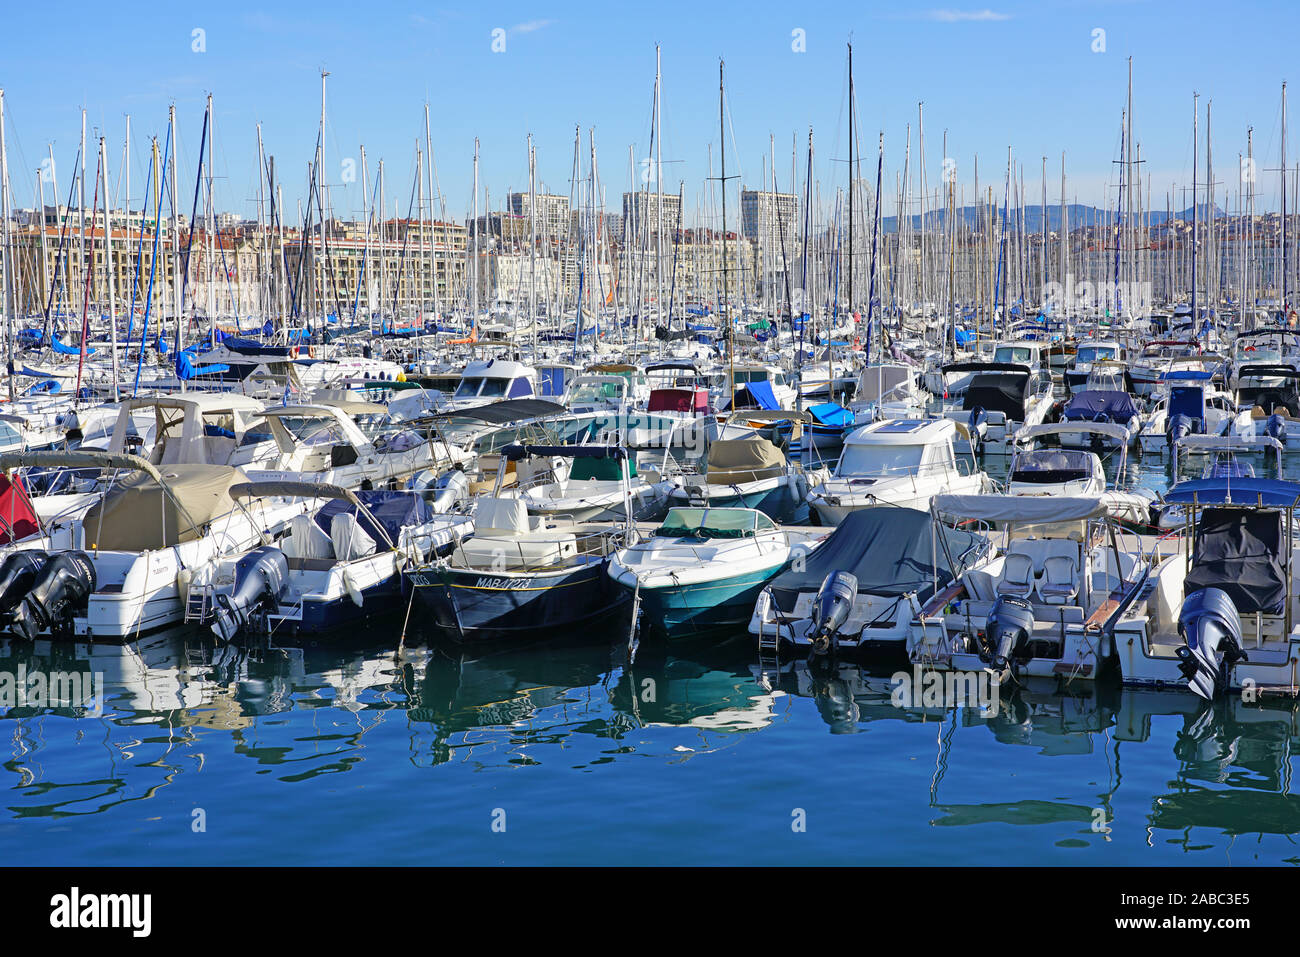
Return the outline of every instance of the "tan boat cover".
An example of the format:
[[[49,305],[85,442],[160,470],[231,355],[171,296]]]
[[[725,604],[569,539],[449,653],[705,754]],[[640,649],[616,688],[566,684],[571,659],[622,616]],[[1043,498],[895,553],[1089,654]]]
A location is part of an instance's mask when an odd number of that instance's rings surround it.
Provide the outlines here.
[[[233,485],[248,481],[241,469],[227,466],[178,464],[164,467],[160,471],[167,486],[166,491],[148,474],[137,474],[119,483],[101,500],[92,505],[83,520],[87,547],[103,550],[140,551],[169,547],[200,537],[204,525],[234,510],[236,506],[229,491]]]
[[[786,467],[785,457],[779,449],[765,438],[746,438],[731,440],[717,440],[712,443],[708,451],[706,478],[709,485],[734,485],[775,477],[783,473]]]

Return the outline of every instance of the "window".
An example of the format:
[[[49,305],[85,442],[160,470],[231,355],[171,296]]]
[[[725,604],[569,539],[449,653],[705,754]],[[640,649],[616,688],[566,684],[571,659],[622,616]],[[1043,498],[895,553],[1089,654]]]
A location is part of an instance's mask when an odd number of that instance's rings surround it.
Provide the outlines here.
[[[483,383],[483,378],[470,378],[462,379],[454,394],[455,398],[464,398],[477,396]]]
[[[852,476],[883,477],[888,475],[914,472],[920,467],[925,446],[921,445],[846,445],[836,470],[837,477]]]
[[[1033,356],[1033,350],[1027,347],[1000,346],[996,349],[993,361],[998,362],[1026,363],[1031,361]]]

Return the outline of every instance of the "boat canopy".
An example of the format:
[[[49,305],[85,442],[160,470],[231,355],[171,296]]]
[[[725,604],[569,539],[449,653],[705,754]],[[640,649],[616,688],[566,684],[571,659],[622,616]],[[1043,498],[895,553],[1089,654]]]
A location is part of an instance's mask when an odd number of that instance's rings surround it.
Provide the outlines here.
[[[1300,503],[1300,483],[1278,479],[1250,477],[1230,478],[1217,478],[1190,480],[1178,483],[1165,493],[1164,502],[1171,504],[1200,504],[1214,505],[1235,503],[1239,504],[1290,508]]]
[[[1140,413],[1133,398],[1126,392],[1115,390],[1087,390],[1075,394],[1063,411],[1062,418],[1069,421],[1087,421],[1128,423]]]
[[[205,526],[236,508],[230,491],[233,486],[247,481],[247,477],[239,468],[216,465],[178,464],[164,467],[161,486],[151,475],[136,474],[118,483],[88,509],[82,520],[87,546],[93,549],[136,552],[170,547],[201,537]]]
[[[1023,427],[1016,432],[1014,439],[1015,443],[1024,443],[1050,435],[1059,435],[1064,433],[1077,434],[1093,434],[1111,438],[1121,442],[1127,442],[1130,434],[1128,427],[1110,422],[1077,421],[1066,423],[1041,424]]]
[[[776,528],[775,523],[764,514],[755,510],[740,508],[691,508],[684,507],[670,509],[662,525],[655,530],[656,537],[735,538],[751,537],[759,530],[771,530]]]
[[[800,593],[817,591],[828,574],[839,570],[850,572],[858,579],[858,593],[897,598],[912,592],[922,604],[961,574],[973,558],[986,552],[991,545],[984,537],[968,531],[952,529],[935,520],[931,513],[914,509],[885,507],[851,511],[797,571],[792,567],[776,577],[769,586],[779,608],[787,614],[792,613]]]
[[[1281,557],[1284,538],[1283,514],[1278,509],[1252,510],[1234,508],[1207,508],[1200,515],[1191,568],[1185,579],[1185,595],[1210,587],[1224,590],[1240,613],[1281,614],[1287,600],[1287,580]]]
[[[708,406],[708,390],[701,388],[694,389],[684,388],[661,388],[651,390],[647,404],[647,412],[706,413]]]
[[[628,457],[627,449],[620,446],[590,445],[530,445],[510,444],[500,450],[501,455],[511,461],[533,456],[554,457],[611,459],[624,459]]]
[[[1008,419],[1019,421],[1024,420],[1026,399],[1028,394],[1030,375],[1027,371],[991,373],[980,372],[973,377],[963,397],[963,410],[981,409],[987,412],[1002,412]]]
[[[810,406],[808,412],[822,425],[837,427],[848,427],[854,425],[855,417],[853,413],[834,402],[829,402]]]
[[[786,460],[781,451],[768,440],[758,437],[716,441],[710,445],[707,458],[706,476],[708,485],[736,485],[774,477],[786,469]]]
[[[563,405],[545,400],[528,398],[506,400],[486,405],[456,410],[449,410],[435,413],[427,418],[459,418],[479,421],[488,424],[506,424],[520,420],[568,414],[568,409]]]
[[[934,508],[942,514],[981,521],[1014,524],[1053,524],[1104,517],[1108,512],[1107,502],[1099,496],[1027,496],[1004,494],[941,494],[934,497]]]

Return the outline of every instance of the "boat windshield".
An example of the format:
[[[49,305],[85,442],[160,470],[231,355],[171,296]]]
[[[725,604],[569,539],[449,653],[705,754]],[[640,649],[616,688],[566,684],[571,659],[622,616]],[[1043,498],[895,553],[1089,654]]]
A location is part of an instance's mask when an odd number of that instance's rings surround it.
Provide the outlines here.
[[[657,537],[734,538],[751,537],[759,531],[771,530],[776,528],[772,520],[762,513],[746,509],[725,508],[719,509],[685,508],[671,508],[663,523],[654,533]]]
[[[1035,450],[1018,455],[1009,478],[1014,482],[1039,483],[1053,483],[1082,480],[1091,474],[1091,453],[1072,450]]]
[[[1076,355],[1076,360],[1080,362],[1093,362],[1099,359],[1108,359],[1115,358],[1117,354],[1117,348],[1109,346],[1085,346],[1078,349]]]
[[[1026,363],[1031,361],[1033,357],[1033,350],[1028,347],[1012,346],[999,346],[995,352],[993,361],[1008,363]]]
[[[879,476],[912,472],[919,470],[926,445],[857,445],[845,446],[836,470],[836,476]]]

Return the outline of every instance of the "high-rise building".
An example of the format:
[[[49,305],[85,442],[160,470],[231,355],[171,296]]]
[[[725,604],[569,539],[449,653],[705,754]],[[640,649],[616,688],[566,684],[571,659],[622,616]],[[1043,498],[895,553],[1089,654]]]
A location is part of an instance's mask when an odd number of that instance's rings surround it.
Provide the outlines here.
[[[748,239],[765,244],[769,242],[779,243],[783,234],[788,242],[797,234],[798,210],[798,198],[793,194],[747,189],[741,191],[742,233]]]
[[[666,241],[671,241],[673,234],[681,225],[681,200],[679,194],[662,194],[641,192],[631,193],[624,192],[622,204],[622,224],[628,232],[630,242],[636,242],[632,237],[643,235],[653,237],[657,234],[659,210],[662,204],[664,234]]]
[[[565,196],[541,193],[530,196],[530,192],[514,192],[509,195],[509,211],[529,224],[531,230],[530,199],[535,198],[537,207],[536,220],[536,228],[539,236],[563,239],[567,238],[569,229],[569,198]]]

